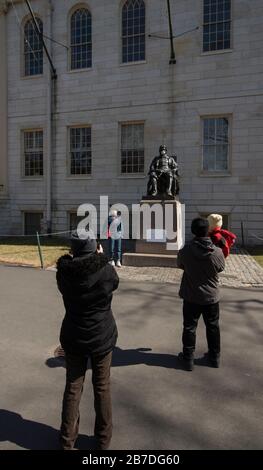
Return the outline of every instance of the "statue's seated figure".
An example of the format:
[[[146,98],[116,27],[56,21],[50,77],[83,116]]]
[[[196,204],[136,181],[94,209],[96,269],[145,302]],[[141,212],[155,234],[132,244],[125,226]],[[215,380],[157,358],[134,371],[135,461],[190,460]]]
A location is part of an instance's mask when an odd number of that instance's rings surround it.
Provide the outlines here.
[[[159,155],[154,158],[150,166],[149,175],[149,180],[147,188],[147,195],[152,196],[158,196],[156,195],[174,197],[179,193],[179,185],[178,178],[179,180],[178,166],[176,161],[174,157],[168,156],[166,146],[161,145],[159,149]]]

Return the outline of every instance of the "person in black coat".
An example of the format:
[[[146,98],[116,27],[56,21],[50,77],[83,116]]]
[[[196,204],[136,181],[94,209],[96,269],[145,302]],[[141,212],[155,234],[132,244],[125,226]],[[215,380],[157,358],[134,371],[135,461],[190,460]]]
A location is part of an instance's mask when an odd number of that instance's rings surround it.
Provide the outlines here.
[[[196,218],[192,221],[191,228],[194,238],[179,251],[177,257],[177,266],[184,271],[180,288],[179,295],[183,300],[183,318],[184,322],[182,339],[183,343],[183,352],[179,353],[178,357],[186,370],[192,371],[194,366],[194,355],[196,340],[196,331],[199,319],[202,314],[205,323],[208,348],[208,352],[205,356],[212,367],[219,367],[220,361],[220,338],[219,315],[219,279],[218,274],[224,270],[225,266],[224,256],[221,249],[215,246],[208,235],[209,225],[208,220],[203,218]]]
[[[112,417],[110,383],[110,369],[113,349],[116,343],[118,334],[116,325],[111,308],[112,294],[118,287],[119,279],[115,269],[108,262],[107,257],[103,254],[101,245],[98,249],[96,239],[79,239],[77,232],[73,232],[71,236],[71,249],[72,255],[63,255],[57,262],[57,285],[63,297],[66,312],[61,326],[60,341],[65,352],[66,364],[66,385],[63,400],[61,432],[60,436],[62,448],[66,450],[72,450],[78,435],[79,423],[79,407],[87,366],[88,357],[91,359],[92,371],[92,380],[94,391],[94,404],[96,417],[94,434],[97,440],[98,449],[108,449],[112,434]]]

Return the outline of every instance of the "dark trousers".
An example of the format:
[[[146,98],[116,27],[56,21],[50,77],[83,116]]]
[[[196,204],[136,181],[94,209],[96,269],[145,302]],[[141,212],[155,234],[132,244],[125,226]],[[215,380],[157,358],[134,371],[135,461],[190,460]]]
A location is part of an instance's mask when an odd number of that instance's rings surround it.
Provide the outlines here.
[[[182,341],[183,341],[183,353],[185,358],[188,359],[192,358],[195,350],[196,340],[196,330],[200,316],[202,315],[206,328],[206,334],[209,354],[212,359],[217,359],[220,354],[220,339],[219,316],[219,302],[207,305],[202,305],[191,303],[184,301],[183,306],[183,315],[184,321]]]
[[[79,416],[79,406],[83,388],[87,366],[87,358],[83,357],[66,354],[66,385],[63,400],[61,432],[61,442],[63,450],[68,450],[73,449],[78,435],[80,414]],[[96,356],[91,356],[92,372],[92,380],[94,392],[95,423],[94,434],[97,439],[99,448],[104,449],[108,448],[112,435],[112,412],[110,386],[110,371],[112,356],[112,351],[106,355]]]
[[[110,242],[110,258],[112,261],[115,257],[115,253],[117,253],[117,260],[121,261],[122,249],[122,240],[121,238],[117,239],[110,238],[109,240]]]

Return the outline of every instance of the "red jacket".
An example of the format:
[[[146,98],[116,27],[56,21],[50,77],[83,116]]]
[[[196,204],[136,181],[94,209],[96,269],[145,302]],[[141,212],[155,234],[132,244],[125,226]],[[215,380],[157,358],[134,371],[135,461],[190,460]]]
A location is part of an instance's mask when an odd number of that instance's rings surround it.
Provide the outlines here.
[[[234,244],[236,239],[236,235],[233,233],[229,231],[224,229],[216,228],[210,234],[210,236],[214,244],[215,245],[221,248],[223,252],[225,258],[229,255],[230,251],[230,249],[233,245]]]

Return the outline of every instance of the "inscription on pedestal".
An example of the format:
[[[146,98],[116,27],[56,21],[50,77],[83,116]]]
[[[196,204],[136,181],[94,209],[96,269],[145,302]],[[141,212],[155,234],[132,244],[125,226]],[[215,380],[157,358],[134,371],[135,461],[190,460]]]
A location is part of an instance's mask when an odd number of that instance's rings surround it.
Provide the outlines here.
[[[167,235],[166,230],[158,229],[147,229],[146,236],[147,237],[146,240],[148,242],[155,242],[159,243],[161,242],[166,243],[167,241]]]

